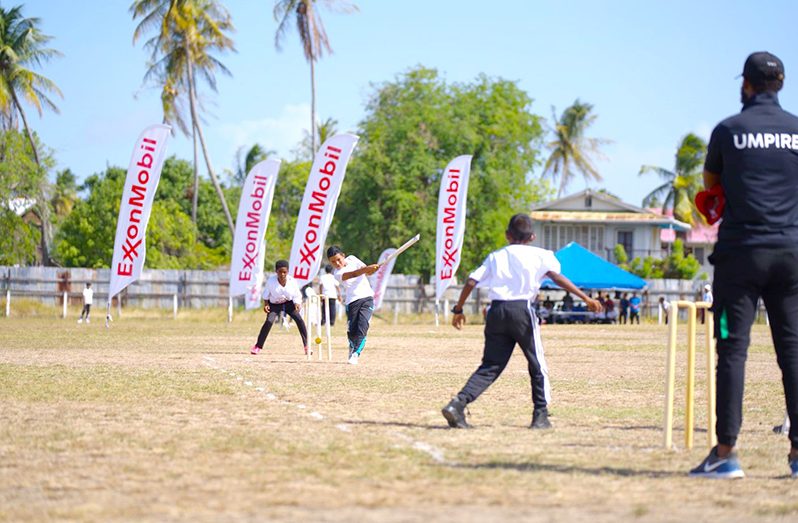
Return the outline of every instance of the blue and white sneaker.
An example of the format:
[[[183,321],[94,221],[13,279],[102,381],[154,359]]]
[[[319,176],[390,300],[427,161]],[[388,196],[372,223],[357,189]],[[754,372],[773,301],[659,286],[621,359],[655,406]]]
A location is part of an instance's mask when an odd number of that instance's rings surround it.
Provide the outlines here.
[[[745,476],[738,460],[736,452],[733,452],[724,458],[717,457],[717,446],[715,446],[699,466],[690,471],[689,476],[694,477],[700,477],[714,479],[731,479],[744,478]]]
[[[788,461],[791,473],[791,477],[794,479],[798,479],[798,458],[794,459],[790,459],[788,454]]]

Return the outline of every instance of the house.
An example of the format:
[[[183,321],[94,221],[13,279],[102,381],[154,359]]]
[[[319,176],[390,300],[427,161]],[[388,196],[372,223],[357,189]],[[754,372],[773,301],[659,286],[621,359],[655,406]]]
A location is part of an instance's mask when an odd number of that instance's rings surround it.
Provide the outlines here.
[[[614,248],[616,244],[623,245],[629,258],[651,256],[660,259],[668,250],[663,250],[662,231],[666,230],[684,234],[691,230],[691,226],[672,217],[626,203],[609,194],[589,189],[578,193],[534,207],[529,214],[536,222],[537,245],[555,252],[573,241],[605,259],[615,263]]]

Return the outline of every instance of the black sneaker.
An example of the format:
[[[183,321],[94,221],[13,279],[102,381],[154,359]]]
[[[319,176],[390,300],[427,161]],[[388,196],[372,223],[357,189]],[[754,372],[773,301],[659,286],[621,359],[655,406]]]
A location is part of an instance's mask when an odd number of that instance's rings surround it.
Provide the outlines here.
[[[465,411],[466,403],[458,398],[453,398],[441,411],[451,428],[470,428],[470,426],[467,422],[465,416]]]
[[[548,418],[548,413],[546,409],[537,409],[533,411],[533,416],[531,424],[529,428],[532,429],[548,429],[553,428]]]

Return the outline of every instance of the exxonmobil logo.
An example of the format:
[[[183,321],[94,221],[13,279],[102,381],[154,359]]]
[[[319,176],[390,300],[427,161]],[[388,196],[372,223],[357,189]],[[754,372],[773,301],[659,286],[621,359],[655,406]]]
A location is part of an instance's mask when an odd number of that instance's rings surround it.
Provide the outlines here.
[[[457,215],[461,173],[460,169],[451,168],[447,172],[447,184],[444,192],[445,204],[442,215],[442,222],[444,225],[444,236],[443,251],[441,255],[443,263],[439,277],[441,279],[448,279],[452,277],[453,273],[453,269],[456,264],[459,247],[455,247],[454,233]]]
[[[323,155],[327,160],[318,170],[319,175],[316,180],[316,187],[312,190],[310,199],[307,208],[307,222],[297,225],[304,229],[304,234],[299,252],[300,259],[298,264],[293,265],[293,277],[302,280],[308,280],[311,276],[310,272],[321,252],[321,242],[327,231],[321,231],[323,220],[328,202],[330,189],[333,185],[332,179],[339,167],[342,152],[340,148],[330,145],[325,148]]]
[[[258,257],[260,248],[262,244],[262,234],[260,230],[260,226],[264,211],[264,199],[267,183],[267,178],[256,174],[254,178],[252,193],[248,195],[249,203],[245,219],[246,241],[242,257],[242,269],[238,274],[238,281],[251,281]]]
[[[119,217],[126,220],[124,242],[122,246],[122,259],[115,268],[116,274],[120,276],[131,276],[135,263],[141,255],[142,242],[144,238],[145,227],[141,222],[141,217],[144,212],[145,201],[148,191],[152,191],[151,174],[154,158],[152,153],[156,152],[157,141],[149,138],[144,137],[139,148],[139,157],[135,164],[139,169],[135,181],[131,186],[130,196],[128,200],[130,211],[127,217]]]

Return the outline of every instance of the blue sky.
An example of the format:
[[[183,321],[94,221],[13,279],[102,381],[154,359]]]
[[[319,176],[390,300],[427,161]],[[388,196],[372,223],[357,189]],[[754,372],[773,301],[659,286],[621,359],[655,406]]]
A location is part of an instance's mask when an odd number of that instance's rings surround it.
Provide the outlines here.
[[[480,73],[516,81],[534,100],[533,111],[550,119],[552,105],[560,111],[578,98],[592,104],[598,117],[590,136],[613,140],[603,150],[607,158],[597,163],[605,181],[592,187],[603,187],[636,206],[658,180],[637,175],[642,163],[671,167],[677,142],[689,131],[707,138],[715,122],[739,110],[739,78],[745,57],[752,51],[770,50],[785,62],[786,83],[780,99],[785,109],[798,112],[798,81],[793,85],[791,71],[798,70],[798,49],[794,40],[798,1],[635,1],[629,0],[583,1],[359,0],[357,13],[343,14],[321,9],[334,53],[317,64],[318,116],[338,119],[340,130],[356,130],[373,85],[394,79],[396,75],[418,65],[437,68],[448,82],[470,82]],[[133,21],[128,13],[130,0],[0,0],[5,8],[24,2],[26,15],[40,17],[44,32],[54,37],[52,45],[65,54],[40,70],[62,88],[61,114],[30,115],[31,124],[54,152],[60,168],[70,167],[81,179],[110,165],[127,166],[135,139],[144,126],[162,120],[158,90],[141,87],[147,59],[141,44],[132,46]],[[271,0],[226,0],[235,25],[236,53],[221,57],[234,76],[219,78],[219,94],[207,96],[210,111],[205,130],[215,170],[232,168],[237,147],[258,142],[287,156],[309,124],[309,71],[294,33],[289,34],[280,53],[275,50]],[[187,159],[191,157],[190,139],[178,135],[170,145],[170,152]],[[579,179],[567,187],[570,194],[586,187]]]

